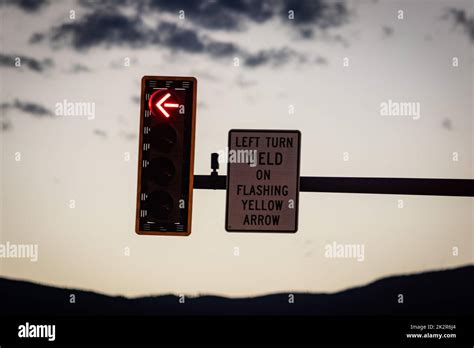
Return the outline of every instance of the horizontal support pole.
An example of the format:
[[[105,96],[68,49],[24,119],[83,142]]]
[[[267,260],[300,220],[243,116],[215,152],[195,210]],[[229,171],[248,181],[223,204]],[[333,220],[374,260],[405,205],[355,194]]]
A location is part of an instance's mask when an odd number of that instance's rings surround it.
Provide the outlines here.
[[[204,189],[225,190],[226,188],[226,176],[208,175],[194,175],[194,189]]]
[[[377,178],[355,177],[300,177],[300,192],[321,192],[344,193],[379,194],[416,195],[445,196],[455,196],[474,197],[474,180],[464,179],[436,179],[414,178]],[[194,189],[203,189],[226,190],[226,176],[204,175],[194,175]]]

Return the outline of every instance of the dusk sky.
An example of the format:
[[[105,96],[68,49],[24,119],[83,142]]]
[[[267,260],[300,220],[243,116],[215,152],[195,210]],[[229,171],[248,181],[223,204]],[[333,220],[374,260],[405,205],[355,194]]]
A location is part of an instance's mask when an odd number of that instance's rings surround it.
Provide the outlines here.
[[[195,174],[210,173],[210,153],[225,150],[229,129],[288,129],[301,131],[301,176],[452,178],[474,179],[473,150],[474,6],[472,0],[458,1],[209,1],[20,1],[0,0],[0,82],[1,140],[0,243],[38,244],[38,261],[0,257],[0,276],[46,284],[130,296],[167,293],[197,295],[249,296],[279,292],[333,292],[373,281],[382,277],[473,264],[474,198],[324,193],[300,193],[298,233],[294,234],[233,234],[225,231],[225,190],[194,190],[192,234],[188,237],[137,236],[134,232],[137,176],[140,82],[143,75],[196,76],[198,83],[196,126]],[[332,243],[364,245],[365,260],[325,258],[325,246]],[[93,103],[94,116],[56,116],[55,107],[64,101]],[[420,116],[382,116],[381,103],[416,102]],[[225,176],[225,165],[218,172]]]

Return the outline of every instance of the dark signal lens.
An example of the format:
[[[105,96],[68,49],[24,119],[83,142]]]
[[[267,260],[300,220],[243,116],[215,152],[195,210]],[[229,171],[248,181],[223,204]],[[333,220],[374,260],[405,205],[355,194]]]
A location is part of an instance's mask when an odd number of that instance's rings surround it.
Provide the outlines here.
[[[169,184],[175,176],[176,170],[174,164],[170,159],[161,157],[152,160],[150,173],[151,171],[153,181],[157,184],[161,186],[165,186]]]
[[[176,132],[174,128],[168,124],[163,123],[158,125],[154,127],[153,126],[151,142],[152,148],[157,150],[161,152],[168,153],[171,151],[177,140],[177,136]]]
[[[150,218],[155,218],[159,219],[164,220],[168,218],[173,208],[173,200],[169,193],[162,191],[156,191],[152,192],[148,198],[148,206],[150,213]]]

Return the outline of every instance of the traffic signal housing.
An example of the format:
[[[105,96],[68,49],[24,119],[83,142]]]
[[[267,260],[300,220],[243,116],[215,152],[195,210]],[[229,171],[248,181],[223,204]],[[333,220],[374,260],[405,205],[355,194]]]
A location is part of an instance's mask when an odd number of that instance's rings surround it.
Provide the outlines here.
[[[194,175],[194,141],[195,129],[197,80],[193,77],[179,77],[143,76],[141,86],[141,99],[138,174],[136,221],[136,233],[142,235],[173,235],[186,236],[191,233],[193,181]]]

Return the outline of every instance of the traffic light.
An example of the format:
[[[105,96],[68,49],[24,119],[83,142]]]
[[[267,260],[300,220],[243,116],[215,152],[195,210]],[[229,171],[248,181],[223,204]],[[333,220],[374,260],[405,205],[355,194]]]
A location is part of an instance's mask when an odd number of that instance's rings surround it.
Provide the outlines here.
[[[192,200],[194,169],[193,171],[197,80],[192,77],[171,77],[143,76],[141,87],[141,100],[137,200],[136,223],[135,233],[149,235],[180,235],[185,236],[191,234]]]

